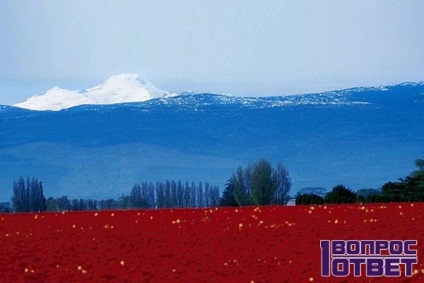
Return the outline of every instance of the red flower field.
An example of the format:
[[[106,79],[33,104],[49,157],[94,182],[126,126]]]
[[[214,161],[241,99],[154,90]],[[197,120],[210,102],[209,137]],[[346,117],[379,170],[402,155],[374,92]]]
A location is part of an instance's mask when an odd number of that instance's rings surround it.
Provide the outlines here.
[[[424,282],[424,203],[394,203],[388,204],[324,206],[266,207],[154,210],[108,211],[71,213],[52,213],[0,215],[0,282],[216,282],[344,282],[348,281],[363,282]],[[369,278],[365,277],[321,277],[321,257],[320,240],[354,240],[417,240],[418,264],[413,265],[413,277],[390,278],[386,277]]]

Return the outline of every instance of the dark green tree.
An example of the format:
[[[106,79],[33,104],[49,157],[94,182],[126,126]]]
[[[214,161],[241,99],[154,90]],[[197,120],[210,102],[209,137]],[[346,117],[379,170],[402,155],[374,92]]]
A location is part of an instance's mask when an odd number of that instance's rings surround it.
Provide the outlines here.
[[[166,208],[166,201],[164,189],[163,187],[164,187],[162,183],[157,183],[156,186],[156,197],[157,195],[156,202],[157,208]]]
[[[106,210],[117,209],[119,206],[119,202],[114,199],[107,199],[105,200],[101,200],[99,203],[100,210]]]
[[[201,183],[200,181],[196,190],[197,192],[196,200],[197,198],[197,207],[205,207],[204,198],[204,194],[202,181]]]
[[[407,194],[405,190],[404,184],[401,182],[388,182],[382,186],[381,191],[381,196],[384,201],[389,202],[399,202],[404,201]]]
[[[133,201],[131,197],[132,196],[122,194],[119,198],[118,201],[118,207],[121,209],[128,209],[133,208]]]
[[[71,207],[71,202],[67,196],[61,196],[61,197],[57,199],[58,209],[58,211],[64,211],[71,210],[72,206]]]
[[[324,198],[320,196],[313,194],[299,194],[296,196],[295,203],[297,205],[305,205],[320,204],[324,204],[325,202]]]
[[[26,186],[25,181],[23,177],[21,177],[13,183],[13,192],[12,201],[13,211],[16,212],[28,212],[29,210],[29,200],[26,193]]]
[[[250,175],[251,169],[252,168],[248,167],[244,170],[240,167],[236,169],[236,173],[231,177],[231,181],[234,187],[233,192],[234,198],[239,206],[243,206],[252,205],[253,203],[252,199],[251,198],[250,179],[251,173]]]
[[[290,198],[289,194],[291,189],[291,184],[292,186],[291,180],[289,177],[289,172],[281,163],[277,163],[273,173],[273,181],[275,184],[276,188],[273,196],[272,197],[272,204],[281,205],[286,205],[288,202]]]
[[[404,185],[406,191],[408,195],[406,196],[406,200],[409,201],[424,201],[424,161],[423,159],[419,159],[414,162],[417,168],[417,169],[404,179],[402,181]]]
[[[87,201],[86,199],[86,209],[92,211],[96,210],[98,209],[97,204],[97,200],[88,199]]]
[[[234,185],[232,179],[232,177],[227,183],[220,200],[220,206],[230,206],[234,207],[239,205],[238,204],[234,196]]]
[[[123,208],[146,208],[150,207],[147,193],[146,186],[143,186],[139,184],[135,184],[132,188],[129,196],[122,196],[121,199],[122,205],[119,205]]]
[[[357,201],[360,202],[376,202],[381,193],[379,190],[374,189],[370,188],[371,189],[361,189],[357,191],[356,192]]]
[[[79,203],[78,199],[72,199],[71,204],[71,210],[73,211],[77,211],[81,210],[79,208]]]
[[[273,177],[273,170],[270,163],[266,159],[261,159],[254,164],[252,168],[251,188],[251,196],[252,200],[255,205],[269,205],[272,201],[276,191],[276,183]]]
[[[291,187],[291,181],[288,174],[288,170],[279,163],[275,168],[266,159],[260,159],[252,165],[247,166],[244,170],[242,167],[237,168],[230,180],[232,192],[234,199],[239,206],[256,205],[287,204]]]
[[[52,198],[54,197],[49,197],[46,201],[46,211],[50,211],[51,212],[55,211],[59,211],[58,206],[56,199]]]
[[[356,195],[354,192],[342,185],[336,185],[331,191],[326,194],[325,198],[325,202],[331,204],[340,204],[351,203],[355,203],[356,199]]]
[[[321,187],[307,187],[303,188],[298,191],[298,195],[307,194],[307,195],[312,194],[317,195],[323,198],[324,198],[327,192],[327,191],[325,188]]]
[[[220,200],[220,191],[218,186],[211,186],[208,193],[207,192],[206,196],[208,199],[208,206],[210,207],[214,207],[219,206]],[[208,185],[209,187],[209,184]]]
[[[389,182],[383,185],[381,191],[381,199],[387,202],[420,201],[424,201],[424,159],[419,159],[415,161],[415,164],[418,168],[405,178],[401,178],[398,182]]]
[[[46,200],[44,196],[42,183],[35,178],[30,179],[29,177],[25,180],[22,176],[18,180],[13,183],[13,188],[12,203],[14,212],[40,212],[46,210],[46,206],[45,202]]]

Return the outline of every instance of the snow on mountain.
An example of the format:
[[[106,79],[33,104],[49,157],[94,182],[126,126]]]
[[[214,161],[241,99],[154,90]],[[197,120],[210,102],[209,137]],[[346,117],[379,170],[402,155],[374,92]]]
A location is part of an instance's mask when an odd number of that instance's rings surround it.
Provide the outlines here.
[[[82,90],[69,90],[58,87],[54,87],[43,94],[34,96],[23,102],[19,103],[13,106],[34,110],[52,110],[57,111],[68,108],[81,105],[101,105],[132,102],[141,102],[156,98],[161,98],[171,96],[172,94],[158,88],[138,74],[122,74],[118,75],[114,75],[98,86]]]

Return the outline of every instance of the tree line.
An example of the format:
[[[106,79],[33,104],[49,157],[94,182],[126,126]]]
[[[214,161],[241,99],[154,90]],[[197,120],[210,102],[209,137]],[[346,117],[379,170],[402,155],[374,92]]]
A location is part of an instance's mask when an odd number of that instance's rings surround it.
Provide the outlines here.
[[[46,199],[44,195],[42,182],[35,178],[20,178],[13,183],[12,210],[16,212],[61,211],[67,210],[72,211],[143,208],[150,209],[173,208],[200,208],[218,206],[280,205],[286,205],[290,198],[290,191],[292,183],[290,178],[288,169],[278,162],[275,166],[265,159],[261,159],[244,168],[238,167],[227,182],[221,196],[218,186],[212,186],[208,183],[199,183],[168,180],[164,182],[150,183],[146,182],[133,185],[129,193],[121,195],[118,199],[95,200],[91,199],[68,199],[67,195],[56,198],[50,197]],[[424,159],[419,159],[415,162],[417,169],[405,178],[401,178],[398,182],[388,182],[382,186],[380,190],[374,189],[362,189],[355,192],[342,185],[337,185],[329,192],[319,187],[303,188],[296,196],[296,205],[323,204],[337,204],[361,202],[381,202],[424,201]]]
[[[208,183],[204,183],[200,182],[197,184],[193,182],[187,182],[183,183],[180,181],[167,180],[166,182],[153,184],[145,182],[146,183],[136,184],[133,186],[129,195],[124,195],[120,198],[123,208],[154,208],[158,209],[163,208],[201,208],[214,206],[218,206],[220,202],[219,187],[217,186],[212,186]]]
[[[66,196],[45,198],[42,189],[42,183],[35,178],[29,179],[25,182],[21,176],[13,185],[12,207],[14,212],[61,211],[73,211],[140,208],[150,209],[173,208],[198,208],[222,206],[273,205],[283,205],[288,202],[291,183],[288,170],[279,163],[274,167],[267,160],[262,159],[244,168],[238,167],[229,180],[221,197],[219,186],[212,186],[208,183],[185,182],[170,180],[155,183],[147,182],[134,184],[128,195],[124,194],[117,199],[94,200],[90,199],[70,199]]]
[[[102,200],[84,199],[70,199],[66,196],[62,196],[57,198],[50,197],[46,199],[43,193],[42,184],[38,179],[34,178],[25,180],[21,176],[13,185],[12,207],[14,212],[31,212],[54,211],[75,211],[98,210],[123,209],[131,209],[142,208],[149,209],[172,208],[201,208],[215,206],[219,206],[220,203],[219,186],[212,186],[208,183],[181,182],[181,181],[168,180],[164,182],[158,182],[155,184],[146,182],[134,185],[129,194],[124,194],[117,199],[106,199]]]
[[[415,161],[417,169],[404,178],[400,178],[398,182],[388,182],[383,185],[380,190],[370,188],[368,189],[361,189],[355,192],[342,185],[337,185],[328,193],[324,194],[322,188],[309,188],[298,193],[296,197],[296,205],[323,204],[325,203],[330,204],[354,203],[395,202],[424,202],[424,159],[419,159]]]

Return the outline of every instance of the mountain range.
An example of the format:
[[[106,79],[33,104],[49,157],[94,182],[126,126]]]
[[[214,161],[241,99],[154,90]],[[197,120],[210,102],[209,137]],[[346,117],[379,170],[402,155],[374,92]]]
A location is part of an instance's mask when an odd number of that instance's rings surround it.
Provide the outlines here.
[[[0,201],[10,200],[13,181],[21,176],[34,176],[43,181],[45,194],[51,196],[67,195],[72,198],[115,198],[129,191],[135,182],[174,180],[206,182],[223,187],[238,166],[245,166],[261,158],[281,163],[288,168],[293,182],[292,194],[304,187],[324,187],[328,189],[341,183],[355,190],[365,188],[378,188],[385,183],[407,175],[414,169],[414,159],[424,158],[424,83],[407,83],[391,86],[355,88],[331,92],[288,96],[260,97],[238,97],[226,95],[185,93],[177,95],[161,90],[135,76],[114,79],[140,83],[132,86],[148,85],[155,90],[128,102],[124,99],[112,100],[109,90],[119,88],[119,83],[80,91],[72,91],[72,106],[55,107],[57,103],[48,92],[14,106],[0,106]],[[33,105],[44,105],[37,111],[23,108],[34,109]],[[91,99],[85,100],[73,99],[84,95]],[[132,99],[134,93],[123,91]]]
[[[139,74],[122,74],[112,76],[101,84],[91,88],[80,90],[73,90],[63,89],[59,87],[55,87],[40,95],[36,95],[14,106],[34,110],[50,110],[57,111],[81,105],[103,105],[127,102],[142,102],[153,98],[168,97],[174,95],[166,91],[160,89],[147,80]]]

